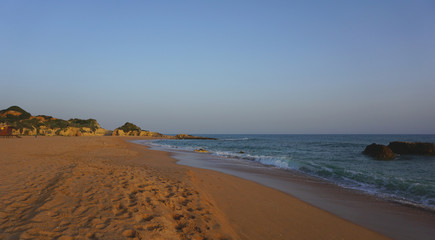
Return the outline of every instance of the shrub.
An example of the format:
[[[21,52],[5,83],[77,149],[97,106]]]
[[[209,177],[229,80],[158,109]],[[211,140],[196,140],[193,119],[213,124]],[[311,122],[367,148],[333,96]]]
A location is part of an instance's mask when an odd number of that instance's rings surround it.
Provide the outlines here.
[[[71,118],[68,122],[70,126],[75,127],[81,128],[82,127],[86,127],[91,128],[92,131],[96,131],[96,130],[99,126],[96,120],[94,119],[89,119],[85,120],[76,118],[72,119]]]
[[[54,120],[50,120],[44,123],[43,122],[44,126],[45,126],[52,129],[58,128],[62,129],[66,129],[67,128],[69,124],[68,121],[67,121],[60,119],[56,119]]]
[[[127,122],[122,126],[117,129],[124,130],[122,131],[127,132],[133,131],[135,130],[140,132],[141,130],[141,128],[140,128],[134,124],[130,123],[131,122]]]
[[[21,108],[17,106],[12,106],[4,110],[2,110],[1,109],[0,114],[4,113],[8,111],[14,111],[19,112],[22,114],[18,116],[9,115],[9,113],[6,117],[6,118],[10,118],[10,120],[14,121],[23,119],[27,119],[31,117],[31,114]]]
[[[24,120],[18,121],[14,124],[17,128],[21,129],[26,128],[31,129],[35,128],[38,129],[44,124],[37,119],[26,119]]]

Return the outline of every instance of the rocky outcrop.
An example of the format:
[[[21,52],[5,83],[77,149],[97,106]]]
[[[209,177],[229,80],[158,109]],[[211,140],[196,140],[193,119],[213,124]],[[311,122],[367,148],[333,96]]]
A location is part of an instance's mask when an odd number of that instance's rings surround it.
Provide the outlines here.
[[[397,141],[393,142],[390,142],[388,146],[376,144],[374,143],[366,147],[363,153],[370,156],[380,160],[390,160],[395,158],[396,154],[405,155],[435,155],[435,144],[431,143],[413,142],[406,142]]]
[[[166,138],[175,138],[172,136],[170,136],[162,134],[157,132],[153,132],[145,130],[143,130],[139,127],[134,124],[127,122],[122,126],[120,127],[115,129],[112,134],[114,136],[138,136],[147,137]]]
[[[169,138],[171,136],[164,135],[160,133],[156,132],[141,130],[140,131],[136,130],[125,132],[124,130],[117,128],[112,132],[112,136],[133,136],[152,137],[167,137]]]
[[[116,128],[118,129],[116,129],[112,132],[112,136],[126,136],[126,134],[123,130]]]
[[[18,135],[31,136],[35,135],[50,136],[104,136],[111,135],[112,131],[107,130],[102,128],[97,129],[94,131],[89,128],[84,127],[82,128],[75,127],[59,128],[49,128],[42,126],[39,128],[30,128],[14,129],[13,131],[13,135]]]
[[[198,149],[196,149],[193,151],[200,153],[208,153],[209,151],[202,148]]]
[[[216,140],[215,138],[211,138],[195,136],[184,134],[179,134],[175,136],[161,134],[161,133],[144,130],[132,123],[126,122],[124,125],[115,129],[112,134],[114,136],[124,136],[145,137],[161,138],[170,139],[197,139],[212,140]]]
[[[177,139],[193,139],[208,140],[217,140],[217,138],[211,138],[205,137],[195,136],[184,134],[178,134],[174,137]]]
[[[212,140],[216,140],[216,138],[211,138],[195,136],[184,134],[179,134],[175,136],[161,134],[161,133],[144,130],[133,124],[128,122],[127,122],[122,126],[118,128],[117,128],[112,132],[112,136],[124,136],[145,137],[161,138],[170,139],[193,139]]]
[[[184,134],[179,134],[176,136],[165,135],[160,133],[144,130],[131,123],[127,122],[122,126],[112,131],[107,130],[101,127],[95,119],[81,119],[75,118],[67,120],[58,119],[51,116],[41,115],[33,116],[28,112],[17,106],[12,106],[8,108],[0,111],[0,124],[6,124],[13,127],[12,134],[15,135],[22,135],[67,136],[105,136],[109,135],[116,136],[129,136],[150,137],[172,139],[196,139],[215,140],[215,138],[211,138],[195,136]]]
[[[388,147],[387,146],[374,143],[372,144],[367,146],[363,152],[363,154],[367,155],[379,160],[391,160],[395,158],[396,156],[396,154]]]
[[[31,117],[31,114],[27,112],[21,108],[17,106],[12,106],[8,108],[3,110],[0,110],[0,118],[6,118],[4,119],[11,118],[13,119],[11,120],[27,119]]]
[[[77,119],[77,118],[66,120],[58,119],[51,116],[41,115],[34,116],[17,106],[12,106],[7,109],[0,111],[0,123],[7,123],[15,128],[12,133],[14,135],[25,135],[64,136],[97,136],[110,135],[112,132],[102,128],[95,119]]]
[[[80,128],[74,127],[69,127],[63,130],[59,131],[58,135],[63,136],[83,136],[83,133],[82,133]]]
[[[394,142],[390,142],[388,146],[392,151],[398,154],[411,155],[435,155],[435,144],[431,143],[415,142],[406,142],[396,141]]]
[[[163,134],[156,132],[146,131],[142,130],[139,134],[139,136],[154,137],[159,137],[172,138],[172,136],[163,135]]]

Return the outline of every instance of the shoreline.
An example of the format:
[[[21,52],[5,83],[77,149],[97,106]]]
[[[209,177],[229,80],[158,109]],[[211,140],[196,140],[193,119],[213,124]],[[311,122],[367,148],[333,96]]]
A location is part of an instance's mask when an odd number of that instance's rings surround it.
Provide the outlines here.
[[[97,137],[38,137],[24,137],[19,139],[1,140],[0,148],[2,155],[0,162],[0,237],[6,239],[84,239],[88,238],[109,239],[257,239],[386,239],[386,237],[345,220],[277,190],[243,179],[214,171],[178,165],[168,152],[150,150],[143,146],[127,141],[147,138]]]
[[[205,192],[210,192],[210,186],[213,186],[212,196],[219,205],[219,208],[229,217],[233,224],[239,224],[242,222],[248,225],[239,226],[239,231],[248,231],[252,232],[246,239],[328,239],[342,238],[342,234],[347,235],[353,239],[386,239],[387,237],[326,211],[275,188],[229,173],[217,170],[180,163],[180,159],[177,155],[170,151],[159,149],[155,149],[145,145],[135,143],[133,141],[142,139],[136,139],[126,138],[127,141],[140,147],[144,147],[153,151],[164,152],[173,159],[174,163],[181,167],[187,167],[194,175],[195,182],[201,185],[207,185]],[[308,231],[317,231],[316,235],[311,235],[306,229],[298,231],[308,235],[298,235],[298,237],[291,235],[282,235],[287,231],[288,227],[287,223],[295,223],[295,221],[302,221],[297,224],[303,229],[306,224],[311,225]],[[233,196],[227,196],[227,190],[233,186],[238,184],[250,186],[246,188],[249,193],[244,192],[246,187],[236,187],[237,190],[231,192]],[[260,227],[262,231],[254,231],[251,222],[255,223],[255,218],[264,218],[262,222],[254,225]],[[348,223],[353,227],[364,229],[364,233],[351,233],[356,229],[346,229]],[[195,159],[202,159],[208,154],[192,153],[189,158],[196,156]],[[261,204],[246,202],[245,201],[250,199],[254,199],[261,202]],[[217,182],[221,182],[225,179],[226,184],[220,186]],[[338,227],[345,222],[346,227],[342,228]],[[368,231],[375,235],[367,237]],[[278,228],[283,232],[274,232]],[[252,196],[250,197],[238,195],[251,195]],[[279,204],[273,206],[274,201]],[[277,225],[272,227],[271,222]],[[312,217],[314,211],[316,216]],[[327,217],[327,221],[322,220]],[[268,217],[260,216],[263,214]],[[265,235],[263,231],[268,232]],[[297,214],[293,214],[296,210]],[[321,224],[317,224],[320,220]]]
[[[296,171],[280,169],[252,162],[236,159],[229,160],[225,158],[207,154],[196,153],[182,150],[178,150],[148,145],[152,149],[170,152],[172,157],[178,160],[177,164],[212,170],[228,174],[258,183],[264,186],[278,190],[337,216],[357,224],[395,239],[406,239],[418,237],[418,239],[431,239],[435,234],[433,227],[435,224],[435,212],[430,208],[423,208],[419,206],[381,198],[358,190],[346,188],[316,177],[304,174]],[[399,228],[396,226],[408,226],[405,228]]]

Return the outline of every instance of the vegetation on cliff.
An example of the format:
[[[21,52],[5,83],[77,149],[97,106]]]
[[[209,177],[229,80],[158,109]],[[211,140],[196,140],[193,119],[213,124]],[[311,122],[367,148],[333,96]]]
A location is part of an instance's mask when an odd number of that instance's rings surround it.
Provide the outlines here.
[[[124,130],[122,131],[126,132],[135,131],[139,131],[140,133],[141,129],[141,128],[132,123],[128,122],[127,121],[124,125],[116,129]]]
[[[69,126],[73,127],[77,127],[80,128],[85,127],[89,128],[93,131],[94,131],[98,128],[101,128],[95,119],[89,119],[85,120],[76,118],[73,119],[70,119],[68,122]]]
[[[67,136],[91,136],[95,135],[132,136],[152,137],[174,139],[216,139],[214,138],[201,137],[184,134],[179,134],[175,136],[165,135],[160,133],[143,130],[133,123],[127,122],[122,126],[112,131],[114,132],[101,128],[96,119],[83,119],[73,118],[68,120],[58,119],[51,116],[43,115],[32,116],[30,113],[17,106],[12,106],[8,108],[0,111],[0,123],[6,124],[15,127],[13,131],[13,135],[34,135],[36,134],[50,136],[56,135]]]
[[[45,126],[49,127],[50,128],[54,128],[52,129],[56,128],[65,129],[69,126],[69,121],[64,120],[60,119],[56,119],[52,120],[45,122]]]
[[[9,122],[13,122],[18,121],[24,119],[29,119],[31,116],[31,114],[21,108],[17,106],[12,106],[8,108],[3,110],[0,110],[0,121],[4,122],[8,121]]]
[[[135,136],[150,137],[169,138],[174,138],[171,136],[164,135],[162,134],[157,132],[153,132],[145,130],[143,130],[135,124],[128,122],[127,121],[124,125],[115,129],[112,134],[114,136]]]
[[[43,115],[32,116],[30,113],[17,106],[12,106],[8,108],[0,111],[0,123],[8,124],[16,128],[15,134],[26,135],[32,135],[36,134],[45,135],[64,135],[68,136],[85,135],[104,135],[107,130],[101,128],[97,121],[94,119],[81,119],[75,118],[67,120],[58,119],[51,116]]]

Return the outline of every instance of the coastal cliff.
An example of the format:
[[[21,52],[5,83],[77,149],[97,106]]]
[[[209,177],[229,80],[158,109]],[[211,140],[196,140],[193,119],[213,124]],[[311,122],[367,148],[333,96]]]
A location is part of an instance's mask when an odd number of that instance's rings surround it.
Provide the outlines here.
[[[162,134],[157,132],[147,131],[149,130],[143,130],[139,127],[132,123],[128,122],[127,122],[122,126],[120,127],[115,129],[112,134],[114,136],[139,136],[163,138],[175,138],[175,137],[167,135]]]
[[[173,139],[180,140],[184,139],[205,140],[216,140],[216,138],[211,138],[205,137],[195,136],[184,134],[178,134],[174,136],[172,135],[165,135],[158,132],[154,132],[146,130],[142,130],[141,128],[134,124],[129,122],[127,122],[122,126],[117,128],[113,131],[112,136],[126,136],[147,137],[153,137],[158,138]]]
[[[58,119],[51,116],[41,115],[33,116],[28,112],[17,106],[13,106],[0,111],[0,123],[7,124],[13,127],[12,135],[33,135],[56,136],[98,136],[111,135],[111,131],[102,128],[95,119],[81,119],[75,118],[67,120]]]
[[[142,129],[133,123],[127,122],[122,126],[117,128],[113,131],[102,128],[95,119],[82,119],[74,118],[67,120],[59,119],[51,116],[43,115],[39,115],[33,116],[28,112],[17,106],[12,106],[8,108],[0,111],[0,124],[4,125],[8,125],[12,127],[12,135],[26,135],[30,136],[34,135],[53,136],[124,136],[147,137],[171,139],[216,139],[212,138],[201,137],[184,134],[179,134],[175,136],[167,135],[158,132],[154,132]]]

